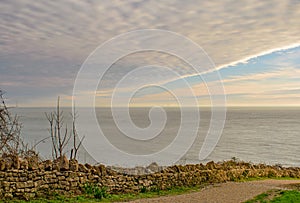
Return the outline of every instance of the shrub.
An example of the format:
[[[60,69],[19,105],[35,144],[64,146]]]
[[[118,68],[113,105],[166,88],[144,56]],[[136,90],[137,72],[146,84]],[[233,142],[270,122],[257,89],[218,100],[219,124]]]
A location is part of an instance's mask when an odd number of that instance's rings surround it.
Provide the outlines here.
[[[107,191],[105,187],[101,187],[101,188],[95,184],[85,184],[84,187],[84,191],[86,194],[94,196],[96,199],[100,199],[108,197]]]
[[[143,186],[140,191],[142,193],[146,193],[147,192],[147,188],[144,186]]]

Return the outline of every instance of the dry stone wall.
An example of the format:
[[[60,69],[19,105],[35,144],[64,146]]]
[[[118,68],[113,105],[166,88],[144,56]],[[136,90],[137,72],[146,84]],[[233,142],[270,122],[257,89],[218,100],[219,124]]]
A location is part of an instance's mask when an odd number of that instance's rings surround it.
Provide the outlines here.
[[[230,161],[219,163],[210,162],[205,165],[202,164],[188,165],[183,166],[179,165],[168,167],[159,172],[143,175],[127,175],[125,170],[121,173],[116,172],[109,167],[102,165],[95,166],[79,164],[74,160],[69,161],[65,157],[59,161],[46,161],[38,163],[32,161],[30,165],[25,160],[25,163],[21,161],[17,164],[8,163],[0,159],[0,199],[8,199],[13,198],[24,199],[28,199],[56,194],[62,194],[68,196],[77,195],[82,193],[82,189],[85,184],[96,184],[100,187],[106,187],[108,193],[136,193],[142,191],[156,189],[161,190],[178,186],[195,186],[207,183],[223,182],[236,180],[253,177],[294,177],[300,178],[300,168],[284,168],[280,166],[270,166],[262,164],[254,165],[249,163]]]

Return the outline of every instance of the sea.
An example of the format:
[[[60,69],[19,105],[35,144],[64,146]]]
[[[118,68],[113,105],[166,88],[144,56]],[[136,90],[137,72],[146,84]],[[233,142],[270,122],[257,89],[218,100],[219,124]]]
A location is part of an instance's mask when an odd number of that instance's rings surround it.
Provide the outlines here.
[[[232,159],[256,163],[275,164],[279,164],[283,166],[300,166],[300,107],[227,107],[226,114],[225,124],[221,135],[213,151],[203,160],[199,160],[199,152],[202,146],[210,125],[211,113],[211,109],[207,107],[201,107],[199,108],[188,108],[188,111],[193,112],[199,110],[201,120],[197,124],[198,128],[196,132],[197,134],[190,146],[177,162],[171,164],[205,163],[211,161],[217,162]],[[164,109],[166,113],[166,122],[162,130],[158,132],[156,137],[136,143],[133,138],[127,139],[123,139],[124,133],[118,127],[114,119],[110,108],[95,108],[97,121],[101,127],[101,131],[108,139],[108,143],[128,153],[134,153],[138,155],[157,152],[168,146],[175,138],[180,128],[189,130],[185,131],[187,138],[193,133],[189,129],[189,123],[195,123],[194,117],[185,117],[188,121],[182,121],[182,111],[187,111],[180,108],[173,108],[169,107]],[[13,108],[12,113],[18,114],[22,126],[21,136],[28,145],[38,151],[42,159],[47,159],[52,158],[53,153],[49,131],[49,123],[45,114],[54,111],[56,108]],[[103,157],[99,154],[96,158],[91,152],[99,148],[105,149],[102,143],[91,145],[87,145],[83,144],[80,148],[78,157],[82,162],[110,164],[109,160],[115,158],[113,153],[103,153]],[[128,111],[132,122],[140,129],[145,129],[150,126],[152,121],[149,116],[150,108],[130,108]],[[88,117],[80,110],[77,116],[78,125],[89,130],[88,134],[84,135],[84,139],[90,142],[99,136],[99,129],[91,127],[92,123]],[[61,108],[64,118],[64,126],[71,127],[71,108]],[[66,148],[66,153],[70,153],[71,143]],[[129,163],[129,160],[122,160],[119,165],[123,166],[122,163]],[[146,160],[145,164],[152,162],[156,162],[158,160]],[[130,133],[131,126],[128,126],[127,134]],[[127,125],[126,118],[124,118],[124,125]],[[163,159],[159,164],[164,165]],[[165,166],[171,163],[166,161]],[[119,122],[122,122],[122,118],[119,118]]]

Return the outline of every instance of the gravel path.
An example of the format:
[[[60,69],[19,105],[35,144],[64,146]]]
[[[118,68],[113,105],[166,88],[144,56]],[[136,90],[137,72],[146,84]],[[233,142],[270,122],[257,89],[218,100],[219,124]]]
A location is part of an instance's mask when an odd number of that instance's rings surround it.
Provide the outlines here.
[[[229,182],[220,184],[216,184],[208,187],[198,192],[196,192],[185,194],[173,196],[164,196],[156,198],[146,199],[141,199],[130,202],[134,203],[159,203],[163,202],[180,203],[226,203],[232,203],[243,202],[252,198],[262,193],[272,189],[285,189],[288,185],[293,184],[300,184],[300,180],[263,180],[259,181],[239,182]]]

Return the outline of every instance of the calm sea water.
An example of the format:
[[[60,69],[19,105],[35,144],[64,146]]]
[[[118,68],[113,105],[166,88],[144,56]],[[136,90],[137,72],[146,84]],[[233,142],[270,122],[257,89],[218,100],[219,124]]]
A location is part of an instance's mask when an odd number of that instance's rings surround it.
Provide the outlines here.
[[[216,161],[226,160],[235,157],[245,161],[250,161],[254,163],[281,164],[285,166],[300,166],[300,108],[285,108],[231,108],[227,109],[227,114],[226,123],[221,137],[216,147],[207,159],[201,162],[206,162],[211,160]],[[48,129],[49,125],[44,113],[54,110],[50,108],[17,108],[12,111],[17,112],[23,125],[22,136],[31,146],[44,138],[49,137]],[[176,135],[181,122],[180,109],[176,108],[166,108],[168,119],[165,127],[159,136],[159,141],[152,140],[143,145],[138,145],[144,153],[156,151],[168,145]],[[125,150],[132,150],[132,140],[119,142],[118,136],[123,136],[113,121],[110,110],[106,108],[97,108],[97,117],[104,133],[109,136],[112,143]],[[208,128],[211,114],[209,109],[203,108],[200,113],[201,119],[199,126],[198,136],[188,153],[184,155],[180,163],[196,163],[200,161],[197,158]],[[134,108],[130,110],[132,121],[139,127],[144,128],[151,124],[148,117],[149,109],[145,108]],[[45,158],[51,158],[51,149],[50,138],[37,145],[36,149],[39,151],[41,156]],[[95,160],[86,152],[93,149],[88,149],[81,148],[79,157],[82,161],[95,163]],[[69,124],[69,114],[72,110],[64,107],[65,121]],[[79,115],[84,123],[87,129],[90,129],[89,120],[84,118],[84,115]],[[111,157],[107,156],[99,160],[104,163]],[[94,136],[97,136],[97,132],[94,132]],[[193,111],[193,109],[188,110]]]

